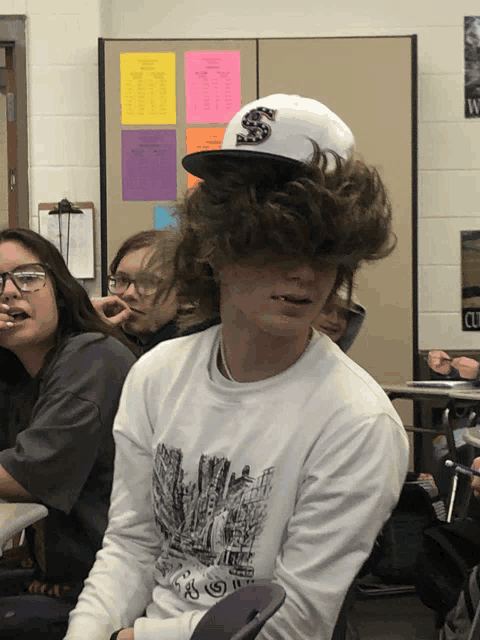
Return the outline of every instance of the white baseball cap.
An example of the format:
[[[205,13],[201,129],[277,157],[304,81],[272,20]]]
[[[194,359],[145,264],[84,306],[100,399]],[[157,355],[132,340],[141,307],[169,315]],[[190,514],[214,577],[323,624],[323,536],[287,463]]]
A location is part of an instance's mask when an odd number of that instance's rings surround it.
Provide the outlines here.
[[[190,173],[201,178],[209,175],[212,168],[212,160],[215,164],[229,158],[244,158],[248,159],[261,158],[286,166],[298,166],[298,162],[307,162],[313,153],[312,140],[317,143],[321,151],[334,151],[341,157],[346,159],[354,149],[354,137],[348,126],[334,113],[319,101],[294,95],[274,94],[243,106],[227,125],[221,149],[197,152],[185,156],[182,161],[183,167]]]

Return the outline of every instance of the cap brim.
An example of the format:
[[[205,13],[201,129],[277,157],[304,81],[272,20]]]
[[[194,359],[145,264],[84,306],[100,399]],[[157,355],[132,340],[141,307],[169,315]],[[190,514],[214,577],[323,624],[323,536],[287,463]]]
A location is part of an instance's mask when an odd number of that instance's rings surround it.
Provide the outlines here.
[[[182,160],[183,167],[191,174],[201,179],[205,179],[211,176],[215,177],[216,170],[221,169],[224,162],[229,159],[240,160],[244,160],[254,167],[257,162],[268,162],[276,166],[282,171],[298,168],[303,162],[299,160],[288,158],[274,154],[255,151],[228,149],[220,149],[216,150],[202,151],[186,155]]]

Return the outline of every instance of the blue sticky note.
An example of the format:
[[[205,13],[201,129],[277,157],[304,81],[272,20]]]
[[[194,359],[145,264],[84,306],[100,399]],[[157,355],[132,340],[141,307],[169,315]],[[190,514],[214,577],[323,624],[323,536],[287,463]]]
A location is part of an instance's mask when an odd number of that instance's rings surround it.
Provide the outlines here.
[[[164,206],[154,205],[154,229],[161,229],[167,227],[171,228],[176,226],[176,222],[173,216],[174,210],[175,210],[174,206]]]

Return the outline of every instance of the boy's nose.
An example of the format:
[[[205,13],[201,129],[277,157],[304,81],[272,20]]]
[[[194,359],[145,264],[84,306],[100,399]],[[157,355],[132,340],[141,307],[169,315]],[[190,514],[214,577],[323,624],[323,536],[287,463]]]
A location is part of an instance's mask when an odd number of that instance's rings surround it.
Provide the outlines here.
[[[297,279],[306,282],[310,282],[314,280],[316,275],[315,271],[311,265],[307,263],[303,263],[298,265],[291,269],[288,273],[288,277],[291,279]]]
[[[137,291],[135,287],[135,283],[131,282],[122,294],[121,293],[122,297],[136,297],[137,295]]]

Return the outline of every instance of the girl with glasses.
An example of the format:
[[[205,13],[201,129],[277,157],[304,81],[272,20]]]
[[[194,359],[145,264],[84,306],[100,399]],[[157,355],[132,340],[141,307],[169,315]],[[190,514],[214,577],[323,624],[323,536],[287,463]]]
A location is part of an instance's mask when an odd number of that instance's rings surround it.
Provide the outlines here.
[[[28,586],[28,592],[41,598],[40,593],[65,599],[73,605],[100,546],[106,525],[113,471],[114,446],[112,436],[112,426],[124,380],[135,358],[119,331],[99,318],[86,293],[69,271],[61,255],[51,243],[33,231],[22,229],[7,229],[0,233],[0,499],[15,502],[27,501],[44,503],[49,509],[43,536],[44,552],[38,562],[34,579]],[[22,637],[22,616],[14,616],[10,622],[19,626],[5,631],[0,625],[0,637]],[[37,538],[31,545],[36,548],[41,540]]]
[[[92,300],[94,307],[102,317],[113,325],[119,327],[136,347],[138,353],[144,353],[160,342],[175,337],[184,331],[193,332],[211,325],[200,321],[206,320],[196,315],[193,308],[182,304],[171,284],[178,233],[173,230],[147,230],[131,236],[121,245],[110,266],[110,275],[108,279],[108,289],[111,296]]]

